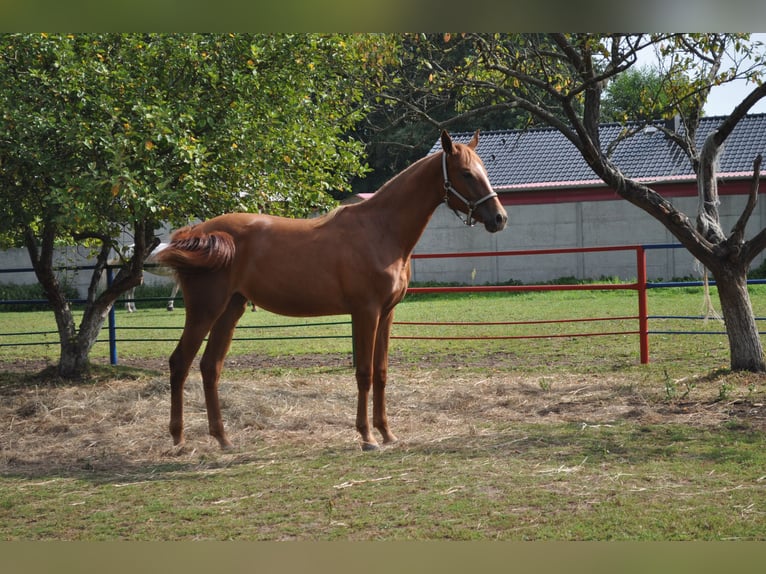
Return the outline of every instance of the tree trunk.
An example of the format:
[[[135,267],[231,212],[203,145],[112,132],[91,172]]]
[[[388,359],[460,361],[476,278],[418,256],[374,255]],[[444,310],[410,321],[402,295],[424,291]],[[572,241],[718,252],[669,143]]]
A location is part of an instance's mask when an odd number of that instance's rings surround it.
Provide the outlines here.
[[[730,350],[730,365],[732,370],[744,370],[754,372],[766,372],[766,366],[763,349],[755,320],[747,287],[747,278],[746,271],[728,266],[711,270],[716,280],[722,312],[725,321]]]
[[[92,345],[81,345],[76,339],[71,341],[62,342],[59,362],[58,367],[58,375],[62,378],[72,380],[76,380],[83,379],[89,373],[89,352]]]
[[[108,256],[110,244],[105,242],[98,257],[90,285],[83,315],[78,330],[73,313],[54,270],[53,259],[56,231],[52,224],[43,229],[42,241],[38,240],[31,228],[25,232],[25,241],[36,276],[50,304],[56,320],[60,344],[60,357],[57,374],[64,379],[83,379],[89,371],[89,354],[96,341],[104,322],[113,303],[122,292],[141,283],[143,271],[143,262],[146,256],[147,248],[146,236],[152,237],[149,232],[142,235],[136,234],[135,258],[130,265],[120,271],[111,287],[97,296],[97,287]],[[136,229],[145,230],[144,226],[136,225]]]
[[[88,375],[90,365],[89,360],[90,352],[97,339],[111,306],[97,303],[90,305],[85,311],[79,327],[79,331],[71,336],[66,337],[61,332],[61,350],[58,371],[59,376],[66,379],[81,379]],[[74,324],[69,332],[74,333]],[[68,315],[71,322],[71,311]]]
[[[748,204],[728,239],[721,229],[717,205],[718,197],[714,170],[717,154],[720,148],[713,139],[715,133],[707,138],[700,168],[700,211],[696,230],[686,215],[679,211],[669,202],[652,190],[623,177],[621,173],[604,161],[593,163],[595,171],[623,197],[641,208],[663,224],[697,259],[711,271],[716,280],[720,302],[729,340],[731,369],[758,372],[766,371],[763,349],[753,313],[747,286],[747,271],[749,264],[766,243],[766,234],[762,233],[748,243],[743,240],[745,226],[755,205],[759,180],[760,158],[756,159],[753,182]]]

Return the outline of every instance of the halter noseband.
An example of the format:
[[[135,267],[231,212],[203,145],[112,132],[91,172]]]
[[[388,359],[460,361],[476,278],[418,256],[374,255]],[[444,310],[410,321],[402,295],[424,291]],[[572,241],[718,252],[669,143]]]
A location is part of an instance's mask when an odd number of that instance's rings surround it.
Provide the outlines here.
[[[473,227],[477,221],[472,220],[472,213],[482,203],[498,195],[493,189],[490,193],[476,201],[469,201],[453,187],[448,177],[446,159],[448,154],[443,151],[442,158],[442,163],[445,193],[444,200],[445,205],[450,208],[461,221],[468,226]],[[449,196],[450,192],[467,206],[468,210],[465,221],[461,216],[458,210],[449,206]]]

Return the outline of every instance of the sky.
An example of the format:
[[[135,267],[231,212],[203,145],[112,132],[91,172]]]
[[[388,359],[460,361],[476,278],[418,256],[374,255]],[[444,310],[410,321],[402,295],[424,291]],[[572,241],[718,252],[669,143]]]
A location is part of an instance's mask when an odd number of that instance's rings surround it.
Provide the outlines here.
[[[738,103],[742,101],[746,95],[756,87],[754,83],[749,83],[743,80],[738,80],[725,85],[713,87],[711,91],[704,109],[707,116],[713,116],[728,115]],[[752,114],[757,113],[766,113],[766,98],[763,98],[750,109],[748,113]]]
[[[705,108],[705,112],[707,116],[724,115],[728,115],[738,103],[742,101],[746,95],[756,87],[754,83],[743,80],[739,80],[731,83],[712,88]],[[766,113],[766,98],[763,98],[754,106],[750,109],[748,113]],[[761,41],[766,43],[766,33],[752,33],[751,40]]]

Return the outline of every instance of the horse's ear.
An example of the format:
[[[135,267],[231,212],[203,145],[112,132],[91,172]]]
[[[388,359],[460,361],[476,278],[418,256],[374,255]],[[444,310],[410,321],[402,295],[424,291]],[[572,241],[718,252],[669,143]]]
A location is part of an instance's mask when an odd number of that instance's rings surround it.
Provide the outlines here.
[[[454,149],[453,143],[449,135],[446,130],[443,130],[441,134],[441,140],[442,146],[444,151],[449,154],[453,153]]]
[[[470,142],[467,144],[469,148],[475,149],[478,144],[479,138],[479,130],[477,129],[472,138]]]

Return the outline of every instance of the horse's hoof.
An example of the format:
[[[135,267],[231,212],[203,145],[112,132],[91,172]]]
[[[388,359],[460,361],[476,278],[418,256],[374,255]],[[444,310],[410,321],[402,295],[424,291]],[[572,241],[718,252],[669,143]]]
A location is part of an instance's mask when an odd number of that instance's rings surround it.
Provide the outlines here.
[[[181,441],[183,442],[178,443],[174,443],[172,447],[163,453],[165,456],[169,456],[176,457],[184,455],[189,451],[185,442]]]
[[[374,451],[379,450],[379,445],[375,443],[366,442],[362,442],[362,450],[366,452],[369,451]]]
[[[393,445],[399,442],[399,439],[395,436],[394,435],[389,433],[389,434],[383,441],[383,445],[388,446]]]
[[[234,449],[234,445],[226,438],[222,438],[224,439],[218,439],[220,448],[223,451],[230,451]]]

